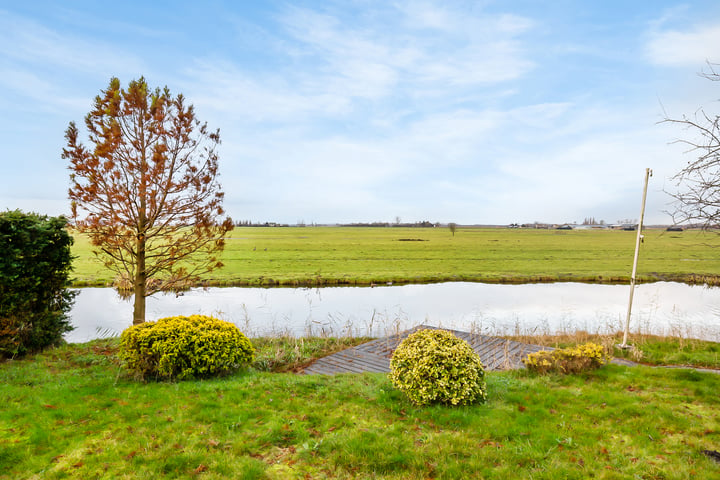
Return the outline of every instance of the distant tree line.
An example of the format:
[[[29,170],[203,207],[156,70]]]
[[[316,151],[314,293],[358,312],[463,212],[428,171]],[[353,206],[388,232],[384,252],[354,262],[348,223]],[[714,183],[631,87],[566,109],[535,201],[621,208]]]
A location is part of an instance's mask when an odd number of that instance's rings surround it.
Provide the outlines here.
[[[439,222],[421,221],[411,223],[407,222],[404,223],[395,221],[397,223],[383,222],[361,222],[344,224],[340,224],[340,226],[347,227],[394,227],[417,228],[429,228],[440,227],[441,225]]]
[[[419,228],[434,228],[444,226],[439,222],[421,221],[415,222],[395,223],[379,221],[373,222],[362,222],[331,224],[320,224],[313,222],[306,224],[304,220],[299,220],[296,225],[292,225],[285,223],[271,222],[267,221],[263,222],[254,222],[250,220],[240,220],[233,223],[237,227],[286,227],[295,226],[299,227],[312,226],[328,226],[351,227],[396,227]]]
[[[419,228],[429,228],[440,227],[443,225],[439,222],[421,221],[415,222],[395,223],[378,221],[376,222],[365,222],[343,223],[337,224],[337,226],[344,227],[396,227]],[[295,225],[291,225],[286,223],[271,222],[267,221],[263,222],[254,222],[250,220],[241,220],[233,222],[236,227],[286,227],[295,226],[299,227],[312,226],[319,226],[314,222],[307,224],[301,220]]]
[[[234,225],[238,227],[288,227],[291,225],[282,223],[272,222],[253,222],[249,220],[245,220],[241,221],[234,221]],[[297,226],[305,226],[303,223]]]

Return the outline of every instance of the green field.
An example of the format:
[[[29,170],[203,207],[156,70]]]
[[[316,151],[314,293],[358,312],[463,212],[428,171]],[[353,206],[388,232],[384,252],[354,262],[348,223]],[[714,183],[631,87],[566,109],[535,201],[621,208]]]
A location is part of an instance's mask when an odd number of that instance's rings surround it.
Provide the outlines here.
[[[204,279],[207,285],[224,286],[369,285],[373,283],[425,283],[449,281],[510,282],[514,283],[560,281],[617,283],[630,281],[635,244],[636,232],[611,230],[559,230],[459,228],[454,237],[447,228],[345,228],[338,227],[255,228],[244,227],[231,231],[223,258],[226,267],[212,273]],[[668,280],[692,283],[717,283],[720,278],[720,236],[699,231],[669,232],[658,230],[645,230],[638,268],[638,280],[642,282]],[[112,282],[114,276],[95,259],[86,238],[75,234],[75,286],[104,285]]]
[[[126,378],[116,364],[117,338],[55,348],[29,358],[0,363],[0,479],[146,479],[151,478],[228,479],[483,479],[719,479],[720,466],[701,452],[720,450],[720,375],[689,370],[608,365],[587,374],[536,376],[526,371],[488,372],[488,404],[454,408],[441,406],[415,407],[382,374],[302,375],[252,370],[222,378],[174,383],[141,383]],[[282,359],[274,350],[294,351],[292,343],[259,344],[259,357]]]

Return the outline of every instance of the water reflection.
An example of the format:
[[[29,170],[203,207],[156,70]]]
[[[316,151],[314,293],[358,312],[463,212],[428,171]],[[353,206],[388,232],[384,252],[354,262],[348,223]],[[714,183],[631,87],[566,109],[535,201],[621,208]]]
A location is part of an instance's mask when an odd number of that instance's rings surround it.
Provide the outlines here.
[[[212,288],[206,290],[194,289],[181,296],[158,294],[147,299],[147,320],[174,315],[207,314],[230,321],[252,336],[286,333],[297,335],[316,334],[380,336],[423,323],[489,334],[549,333],[583,330],[599,334],[619,331],[624,328],[629,287],[621,285],[596,285],[572,283],[506,285],[471,283],[444,283],[440,284],[363,288],[344,287],[313,289]],[[720,341],[720,289],[662,282],[636,286],[631,325],[632,332],[669,334]],[[81,342],[104,336],[117,335],[132,322],[132,301],[123,300],[110,288],[82,288],[70,316],[77,329],[65,336],[68,341]]]

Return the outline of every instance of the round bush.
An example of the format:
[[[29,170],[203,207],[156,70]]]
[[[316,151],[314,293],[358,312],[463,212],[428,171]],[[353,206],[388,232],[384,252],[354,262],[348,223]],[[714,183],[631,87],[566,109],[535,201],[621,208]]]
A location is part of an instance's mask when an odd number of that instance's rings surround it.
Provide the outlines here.
[[[119,354],[121,360],[130,373],[142,378],[169,379],[183,379],[195,377],[205,377],[233,372],[252,362],[254,357],[255,349],[249,340],[234,324],[207,316],[194,315],[170,317],[129,327],[121,335]]]
[[[443,330],[424,329],[409,335],[397,348],[391,357],[389,377],[395,387],[404,392],[415,405],[422,405],[437,403],[456,405],[465,405],[486,400],[485,372],[480,358],[470,345],[450,332]]]

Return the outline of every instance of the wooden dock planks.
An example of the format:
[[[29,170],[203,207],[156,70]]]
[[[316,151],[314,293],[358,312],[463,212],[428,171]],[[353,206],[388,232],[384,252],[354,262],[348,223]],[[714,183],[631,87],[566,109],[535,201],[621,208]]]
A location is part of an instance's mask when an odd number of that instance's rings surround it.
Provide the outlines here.
[[[412,329],[372,341],[322,358],[305,368],[303,374],[325,374],[379,372],[389,372],[390,357],[395,349],[407,336],[416,331],[424,329],[438,329],[438,327],[421,325]],[[488,336],[466,332],[444,329],[450,331],[460,338],[468,342],[481,358],[486,370],[501,370],[523,368],[521,360],[526,354],[543,350],[554,350],[550,347],[525,344],[496,337]]]

